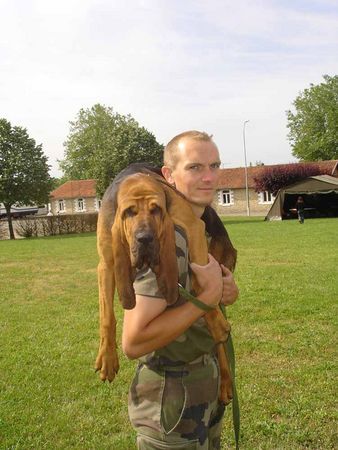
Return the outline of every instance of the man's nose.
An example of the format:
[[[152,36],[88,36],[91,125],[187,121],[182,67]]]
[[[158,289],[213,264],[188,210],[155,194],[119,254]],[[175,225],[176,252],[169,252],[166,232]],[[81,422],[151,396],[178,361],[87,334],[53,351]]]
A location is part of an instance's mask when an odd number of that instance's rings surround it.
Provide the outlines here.
[[[214,181],[215,177],[215,173],[210,169],[205,169],[202,176],[202,181],[206,182],[210,182]]]

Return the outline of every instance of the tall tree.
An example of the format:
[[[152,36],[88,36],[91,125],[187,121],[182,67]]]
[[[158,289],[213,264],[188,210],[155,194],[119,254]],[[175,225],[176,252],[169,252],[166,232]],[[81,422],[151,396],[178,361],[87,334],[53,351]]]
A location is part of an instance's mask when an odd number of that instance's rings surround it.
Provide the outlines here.
[[[117,173],[131,163],[136,162],[146,162],[158,165],[162,163],[163,146],[158,143],[154,135],[143,127],[129,115],[125,116],[113,112],[112,108],[97,104],[89,109],[81,109],[75,121],[70,123],[71,127],[69,135],[65,144],[65,159],[59,163],[67,178],[72,179],[83,179],[92,178],[97,180],[97,193],[101,196]]]
[[[47,202],[51,186],[51,180],[49,174],[49,167],[47,163],[47,157],[43,154],[42,145],[36,145],[35,140],[29,137],[26,129],[16,126],[12,127],[10,123],[5,119],[0,119],[0,202],[4,204],[8,219],[10,238],[14,240],[14,234],[12,220],[10,212],[12,204],[24,205],[39,204]]]
[[[292,146],[292,154],[304,161],[309,161],[338,159],[338,75],[331,77],[325,74],[323,83],[316,85],[311,84],[309,88],[300,93],[293,103],[296,112],[287,111],[287,115],[289,132],[288,137]]]

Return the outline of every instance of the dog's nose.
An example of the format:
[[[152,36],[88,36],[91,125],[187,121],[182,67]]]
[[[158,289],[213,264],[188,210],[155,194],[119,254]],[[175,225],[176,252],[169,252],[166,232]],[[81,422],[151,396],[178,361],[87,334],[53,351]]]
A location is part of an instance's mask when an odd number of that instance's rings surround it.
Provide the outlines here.
[[[153,241],[153,236],[152,234],[147,232],[142,232],[144,233],[138,233],[136,236],[137,241],[142,244],[144,245],[149,244]]]

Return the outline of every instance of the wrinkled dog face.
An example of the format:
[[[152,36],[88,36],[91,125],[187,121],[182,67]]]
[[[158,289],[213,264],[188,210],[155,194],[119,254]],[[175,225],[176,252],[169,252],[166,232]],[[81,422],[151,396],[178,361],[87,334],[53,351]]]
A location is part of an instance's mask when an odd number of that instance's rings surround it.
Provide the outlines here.
[[[163,218],[166,213],[166,209],[165,194],[157,182],[150,177],[145,175],[135,175],[128,178],[121,184],[118,195],[118,205],[124,233],[126,241],[129,247],[130,257],[132,267],[139,269],[146,267],[151,267],[152,269],[159,264],[159,254],[160,248],[159,241],[162,235],[162,228]],[[142,181],[140,184],[140,177]]]

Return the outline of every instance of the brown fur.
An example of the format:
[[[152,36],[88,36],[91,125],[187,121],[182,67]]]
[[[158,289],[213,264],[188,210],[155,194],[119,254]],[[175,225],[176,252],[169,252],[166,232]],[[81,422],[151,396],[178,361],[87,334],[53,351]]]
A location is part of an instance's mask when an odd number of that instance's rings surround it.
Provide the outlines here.
[[[98,268],[100,307],[100,347],[96,362],[96,370],[100,370],[100,379],[112,381],[119,369],[119,365],[116,348],[116,324],[113,305],[115,286],[123,307],[128,310],[135,306],[135,295],[133,286],[136,270],[144,266],[150,266],[157,278],[159,289],[169,304],[174,304],[178,297],[178,271],[176,258],[174,224],[183,228],[187,237],[191,261],[204,266],[208,261],[208,250],[205,235],[205,223],[195,216],[188,201],[162,178],[154,173],[145,171],[145,173],[128,174],[117,179],[107,191],[104,197],[98,220],[98,249],[100,260]],[[212,237],[210,251],[218,261],[233,270],[236,262],[236,253],[225,231],[220,230]],[[216,343],[224,342],[231,328],[218,308],[205,315],[206,323]],[[228,404],[232,397],[231,377],[227,360],[223,345],[217,345],[221,374],[221,383],[220,400]],[[201,290],[193,276],[193,288],[197,293]],[[206,222],[208,227],[212,222],[209,218]]]

